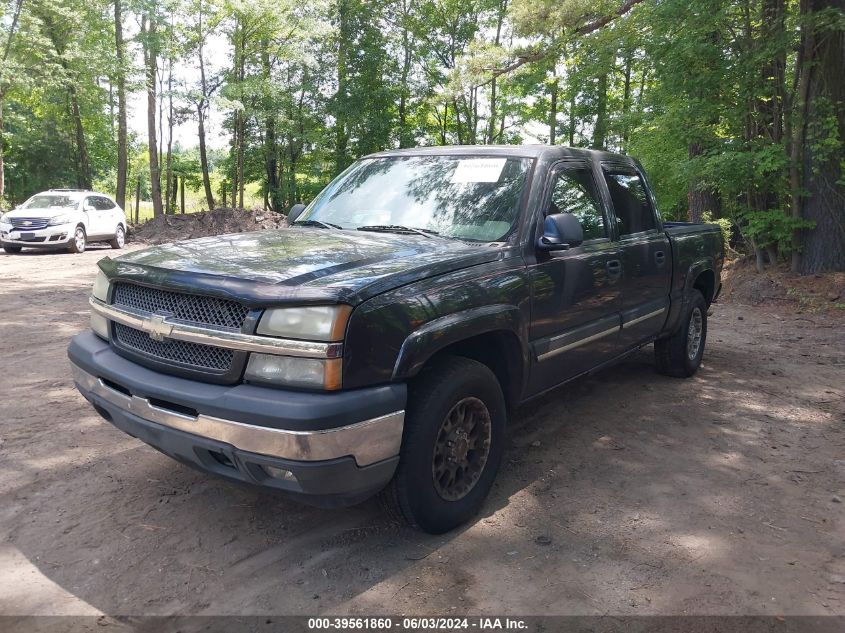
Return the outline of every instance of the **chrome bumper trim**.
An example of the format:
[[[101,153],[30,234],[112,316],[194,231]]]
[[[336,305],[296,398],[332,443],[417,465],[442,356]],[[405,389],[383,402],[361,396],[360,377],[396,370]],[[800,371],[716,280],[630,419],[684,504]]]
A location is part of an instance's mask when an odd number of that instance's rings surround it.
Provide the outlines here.
[[[124,307],[109,305],[91,296],[89,300],[92,311],[106,318],[129,327],[149,333],[156,340],[171,339],[249,352],[257,352],[308,358],[338,358],[342,356],[342,343],[322,343],[251,335],[234,331],[196,326]]]
[[[570,350],[575,349],[589,343],[619,332],[620,326],[614,326],[614,327],[561,346],[553,348],[537,356],[537,361],[542,361]],[[555,337],[550,342],[553,346],[559,337]]]
[[[630,320],[626,321],[622,323],[622,329],[627,328],[649,319],[659,316],[665,313],[666,308],[664,307],[654,311]]]
[[[293,431],[262,427],[200,414],[196,418],[153,405],[145,398],[127,395],[109,387],[100,379],[72,363],[73,377],[78,386],[112,404],[145,420],[202,437],[223,442],[241,450],[270,456],[303,461],[327,460],[352,455],[359,466],[363,467],[399,455],[404,423],[404,410],[343,427],[316,431]]]

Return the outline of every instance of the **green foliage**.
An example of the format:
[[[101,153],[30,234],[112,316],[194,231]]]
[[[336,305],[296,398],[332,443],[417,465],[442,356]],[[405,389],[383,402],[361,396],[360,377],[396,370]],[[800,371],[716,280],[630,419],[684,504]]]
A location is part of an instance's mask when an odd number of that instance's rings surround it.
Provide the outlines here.
[[[606,0],[127,0],[123,2],[127,57],[124,65],[133,109],[146,111],[143,43],[157,51],[163,133],[158,146],[167,152],[169,101],[173,99],[175,123],[195,124],[200,116],[211,127],[222,120],[228,147],[210,154],[209,182],[218,198],[224,190],[231,205],[233,184],[242,179],[245,204],[260,204],[283,213],[293,202],[308,201],[340,170],[362,155],[388,148],[419,145],[545,142],[606,149],[636,155],[648,172],[662,213],[668,219],[683,220],[706,211],[727,237],[732,222],[759,247],[773,246],[788,254],[796,231],[812,231],[812,224],[791,218],[791,201],[810,189],[792,184],[790,176],[811,177],[830,162],[844,174],[842,104],[832,97],[813,98],[810,120],[802,120],[799,95],[801,35],[811,30],[826,41],[845,30],[845,12],[804,3],[763,0],[663,0],[659,2]],[[0,131],[6,166],[7,198],[17,202],[39,189],[80,184],[88,170],[95,186],[112,191],[117,181],[115,81],[119,71],[114,43],[113,0],[26,0],[15,38],[7,39],[13,0],[0,3],[0,47],[9,40],[10,57],[0,67],[0,103],[4,124]],[[162,166],[165,183],[167,162],[197,200],[204,199],[199,150],[176,145]],[[152,186],[143,130],[129,142],[129,193],[140,181],[141,198],[148,199]],[[805,130],[808,163],[795,166],[790,135]],[[141,20],[156,22],[156,36],[137,32]],[[207,66],[204,85],[196,71],[201,53]],[[176,81],[169,86],[170,69],[176,68]]]
[[[733,222],[727,218],[722,218],[714,219],[711,212],[705,212],[702,217],[702,221],[706,223],[710,223],[718,225],[721,231],[724,245],[727,247],[731,241],[733,226]]]
[[[814,228],[815,224],[805,220],[792,218],[782,210],[773,209],[762,211],[745,211],[739,215],[739,224],[744,234],[755,241],[760,248],[772,245],[779,246],[782,252],[790,252],[784,245],[789,244],[795,231],[800,230],[808,230]]]

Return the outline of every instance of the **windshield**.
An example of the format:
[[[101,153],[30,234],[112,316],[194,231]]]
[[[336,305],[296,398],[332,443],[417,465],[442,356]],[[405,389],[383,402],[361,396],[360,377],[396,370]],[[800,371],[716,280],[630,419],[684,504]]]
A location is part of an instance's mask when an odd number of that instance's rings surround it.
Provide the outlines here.
[[[518,215],[521,195],[531,159],[507,157],[396,156],[361,160],[331,183],[312,203],[296,222],[319,222],[347,229],[410,228],[473,241],[491,242],[504,240],[514,228]]]
[[[53,208],[60,209],[74,209],[78,203],[78,199],[72,197],[67,195],[55,194],[39,194],[30,199],[19,208],[24,209],[49,209]]]

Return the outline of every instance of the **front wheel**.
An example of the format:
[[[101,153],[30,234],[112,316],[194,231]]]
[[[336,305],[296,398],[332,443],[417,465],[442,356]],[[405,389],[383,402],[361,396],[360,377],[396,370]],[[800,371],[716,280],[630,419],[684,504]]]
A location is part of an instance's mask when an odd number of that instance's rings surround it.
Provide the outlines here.
[[[411,386],[399,463],[395,476],[383,494],[389,509],[403,518],[411,525],[431,534],[444,533],[468,521],[479,511],[492,486],[501,461],[506,423],[506,408],[501,386],[491,370],[479,362],[464,357],[450,357],[427,368]]]
[[[112,249],[122,249],[125,244],[125,230],[122,225],[118,225],[115,234],[114,238],[109,242]]]
[[[22,247],[18,246],[8,245],[4,245],[3,248],[4,251],[9,254],[18,254],[22,251]]]
[[[78,226],[75,230],[74,234],[69,244],[68,249],[71,253],[79,254],[85,251],[87,243],[87,237],[84,229],[82,226]]]
[[[658,340],[654,342],[656,368],[658,373],[675,377],[689,377],[695,374],[699,368],[702,361],[706,340],[707,328],[707,304],[700,291],[694,290],[687,305],[681,325],[677,331],[667,338]]]

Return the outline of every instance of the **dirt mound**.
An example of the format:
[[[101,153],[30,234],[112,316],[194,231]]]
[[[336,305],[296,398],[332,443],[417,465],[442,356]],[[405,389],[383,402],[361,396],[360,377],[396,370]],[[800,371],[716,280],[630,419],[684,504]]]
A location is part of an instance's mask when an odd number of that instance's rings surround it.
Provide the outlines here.
[[[722,275],[723,287],[723,296],[735,303],[749,305],[778,305],[791,310],[818,312],[832,310],[842,313],[845,317],[845,273],[829,273],[810,275],[802,275],[791,273],[786,266],[770,267],[762,274],[757,273],[752,259],[745,257],[727,263]]]
[[[222,234],[282,228],[288,225],[285,217],[271,211],[262,211],[228,208],[218,208],[212,211],[181,215],[168,215],[153,219],[143,224],[133,227],[130,238],[134,241],[151,244],[157,244]]]

